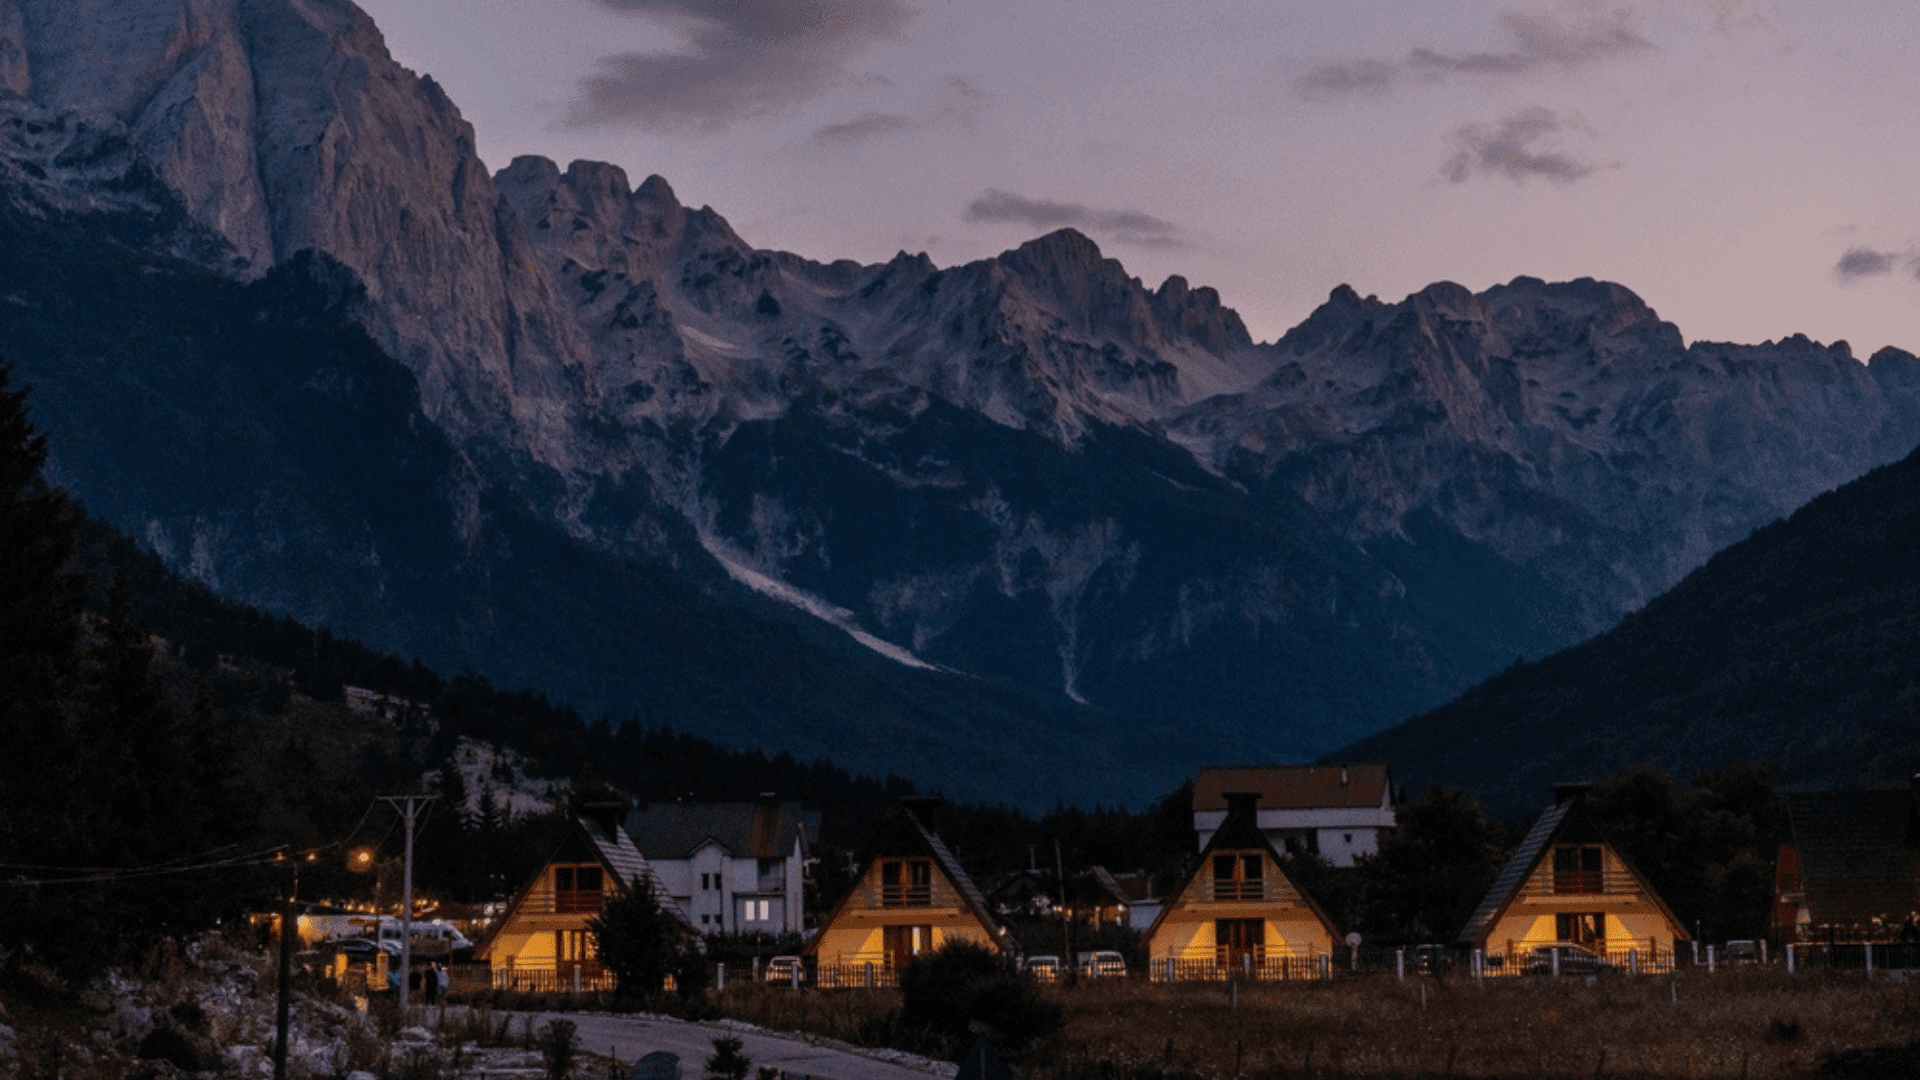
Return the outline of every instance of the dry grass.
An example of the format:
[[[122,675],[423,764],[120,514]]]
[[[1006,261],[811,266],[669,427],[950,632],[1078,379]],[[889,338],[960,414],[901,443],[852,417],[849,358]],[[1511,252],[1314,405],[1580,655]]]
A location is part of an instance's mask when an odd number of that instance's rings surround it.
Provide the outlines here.
[[[1618,1080],[1769,1080],[1809,1076],[1832,1054],[1859,1048],[1897,1046],[1920,1039],[1920,983],[1886,975],[1869,982],[1861,973],[1785,973],[1760,969],[1669,977],[1582,979],[1398,980],[1382,977],[1319,983],[1162,985],[1129,978],[1054,990],[1067,1016],[1061,1061],[1022,1070],[1032,1080],[1148,1080],[1183,1077],[1261,1080],[1352,1077],[1391,1080],[1446,1077],[1524,1080],[1603,1077]],[[807,992],[742,986],[719,997],[722,1012],[759,1025],[859,1041],[862,1025],[899,1004],[893,991]]]
[[[1835,1050],[1904,1044],[1920,1036],[1920,989],[1905,980],[1755,971],[1675,978],[1540,979],[1405,981],[1384,978],[1330,983],[1160,986],[1118,981],[1063,993],[1070,1048],[1119,1066],[1217,1077],[1295,1075],[1396,1078],[1452,1075],[1464,1077],[1768,1078],[1805,1076]]]

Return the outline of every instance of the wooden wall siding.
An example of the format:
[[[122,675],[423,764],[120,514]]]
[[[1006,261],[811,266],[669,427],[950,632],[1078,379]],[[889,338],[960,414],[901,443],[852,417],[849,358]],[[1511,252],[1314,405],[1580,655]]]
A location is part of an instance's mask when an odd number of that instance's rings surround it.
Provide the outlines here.
[[[1244,916],[1219,912],[1218,918],[1261,918],[1264,924],[1264,948],[1281,954],[1330,952],[1333,945],[1332,936],[1312,913],[1304,908],[1295,910],[1255,912]],[[1211,912],[1205,914],[1177,912],[1163,920],[1148,943],[1149,955],[1157,957],[1171,956],[1193,958],[1212,956],[1216,953],[1216,915]]]
[[[964,940],[997,949],[998,945],[984,927],[969,915],[956,913],[945,922],[916,921],[905,916],[885,922],[867,919],[855,921],[843,919],[825,932],[820,939],[817,954],[823,971],[830,966],[846,972],[862,971],[867,962],[884,969],[890,966],[891,960],[884,946],[884,926],[889,925],[931,925],[931,949],[936,949],[953,940]],[[914,910],[923,912],[927,909],[890,909],[894,911]],[[842,983],[838,985],[857,985],[857,983]]]

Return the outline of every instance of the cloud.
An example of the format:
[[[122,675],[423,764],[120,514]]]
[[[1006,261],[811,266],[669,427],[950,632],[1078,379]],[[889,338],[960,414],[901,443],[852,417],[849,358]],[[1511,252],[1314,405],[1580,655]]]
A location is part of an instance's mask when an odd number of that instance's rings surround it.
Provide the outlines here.
[[[1406,61],[1410,67],[1462,73],[1500,75],[1525,73],[1544,68],[1572,69],[1592,65],[1617,56],[1653,47],[1637,28],[1638,12],[1636,4],[1590,0],[1581,3],[1500,12],[1498,19],[1509,40],[1505,50],[1449,56],[1428,48],[1415,48]]]
[[[918,121],[906,116],[868,111],[853,120],[826,125],[813,132],[810,140],[820,146],[846,146],[855,145],[881,136],[912,130],[919,126]]]
[[[969,204],[962,215],[966,223],[1011,223],[1048,231],[1070,226],[1121,243],[1153,248],[1183,248],[1186,243],[1173,223],[1140,211],[1099,209],[1079,204],[1032,199],[996,189],[989,189]]]
[[[1848,249],[1841,257],[1832,271],[1844,286],[1865,278],[1881,276],[1903,269],[1920,281],[1920,252],[1910,248],[1906,253],[1900,253],[1859,246]]]
[[[1737,36],[1767,28],[1770,24],[1763,16],[1753,10],[1749,0],[1703,0],[1713,19],[1716,31],[1724,35]]]
[[[809,140],[818,147],[844,148],[889,135],[904,133],[936,125],[952,125],[970,131],[976,109],[987,96],[962,77],[948,76],[942,82],[931,103],[922,110],[919,116],[896,113],[883,113],[870,110],[851,120],[826,125],[815,130]]]
[[[1523,75],[1544,70],[1569,71],[1654,47],[1640,31],[1638,0],[1564,0],[1559,4],[1501,11],[1497,17],[1502,39],[1492,49],[1454,54],[1423,46],[1415,47],[1399,62],[1365,59],[1316,67],[1296,81],[1296,88],[1306,95],[1358,92],[1377,93],[1396,83],[1403,72],[1417,72],[1431,76],[1468,75],[1499,77]],[[1717,4],[1738,5],[1741,0],[1708,0]],[[1731,6],[1725,18],[1737,17]]]
[[[1315,68],[1297,81],[1295,85],[1304,91],[1316,93],[1380,92],[1392,85],[1399,77],[1399,71],[1394,65],[1376,60],[1360,60]]]
[[[1588,131],[1575,117],[1564,120],[1551,110],[1535,105],[1492,125],[1468,125],[1452,134],[1458,149],[1441,171],[1451,183],[1462,183],[1476,173],[1495,173],[1519,183],[1536,176],[1558,184],[1569,184],[1593,173],[1597,166],[1552,148],[1562,130]]]
[[[1845,252],[1833,270],[1844,283],[1865,277],[1884,275],[1894,270],[1898,262],[1898,257],[1892,253],[1878,251],[1863,247],[1856,247]]]
[[[819,94],[844,76],[844,64],[877,41],[898,35],[914,14],[904,0],[594,0],[601,6],[672,26],[684,35],[684,47],[680,51],[630,52],[600,58],[593,74],[583,78],[564,121],[570,126],[633,125],[651,129],[718,131],[740,121]]]

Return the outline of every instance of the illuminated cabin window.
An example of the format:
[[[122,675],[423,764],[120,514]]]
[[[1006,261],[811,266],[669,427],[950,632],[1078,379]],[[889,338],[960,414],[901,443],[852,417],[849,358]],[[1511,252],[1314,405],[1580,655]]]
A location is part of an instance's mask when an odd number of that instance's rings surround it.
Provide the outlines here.
[[[889,859],[881,862],[881,881],[882,903],[884,907],[911,907],[930,906],[932,902],[931,875],[931,861],[923,859]]]
[[[1213,859],[1214,899],[1218,901],[1245,900],[1261,900],[1264,896],[1263,861],[1259,853],[1245,854],[1216,854]]]
[[[1592,845],[1565,845],[1556,847],[1553,853],[1554,893],[1566,895],[1597,894],[1604,892],[1603,856],[1601,847]]]
[[[555,913],[598,912],[602,906],[603,872],[601,867],[592,865],[555,867]]]

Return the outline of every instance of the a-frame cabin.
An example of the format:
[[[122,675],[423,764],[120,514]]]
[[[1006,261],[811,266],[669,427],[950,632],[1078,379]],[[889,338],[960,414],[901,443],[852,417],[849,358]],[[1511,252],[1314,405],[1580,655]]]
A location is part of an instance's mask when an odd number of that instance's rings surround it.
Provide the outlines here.
[[[664,890],[647,861],[617,822],[581,816],[539,872],[522,888],[476,948],[474,959],[488,963],[495,988],[540,990],[611,989],[613,978],[599,963],[588,926],[609,901],[626,894],[637,880],[648,879],[662,908],[693,932],[684,914]]]
[[[1555,803],[1541,814],[1457,939],[1460,948],[1483,951],[1488,972],[1556,969],[1574,950],[1544,947],[1570,944],[1619,969],[1662,970],[1671,965],[1676,942],[1688,940],[1687,932],[1648,883],[1610,844],[1584,808],[1586,784],[1554,785]]]
[[[859,880],[804,949],[815,961],[818,986],[895,985],[899,971],[912,957],[957,940],[971,941],[1004,953],[1012,950],[1011,935],[992,917],[983,896],[946,846],[921,818],[922,808],[915,799],[890,809],[878,830],[879,841]]]
[[[1323,971],[1337,935],[1334,926],[1323,910],[1291,881],[1274,846],[1257,825],[1255,793],[1226,793],[1227,814],[1201,853],[1199,864],[1182,889],[1168,898],[1146,935],[1150,977],[1159,980],[1310,977]]]

